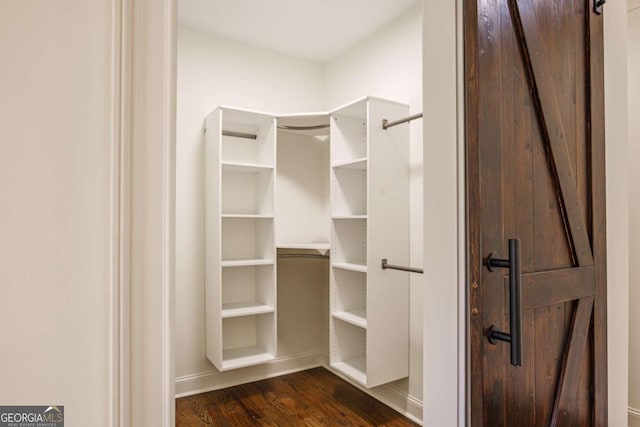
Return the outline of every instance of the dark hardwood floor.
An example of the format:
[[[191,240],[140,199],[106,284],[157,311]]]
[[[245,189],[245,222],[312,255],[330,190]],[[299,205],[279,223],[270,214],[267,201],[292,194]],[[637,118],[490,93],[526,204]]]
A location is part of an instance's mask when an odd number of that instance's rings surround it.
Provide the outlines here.
[[[269,426],[278,427],[303,426],[418,426],[415,423],[323,368],[315,368],[309,370],[189,397],[181,398],[176,401],[176,426]]]

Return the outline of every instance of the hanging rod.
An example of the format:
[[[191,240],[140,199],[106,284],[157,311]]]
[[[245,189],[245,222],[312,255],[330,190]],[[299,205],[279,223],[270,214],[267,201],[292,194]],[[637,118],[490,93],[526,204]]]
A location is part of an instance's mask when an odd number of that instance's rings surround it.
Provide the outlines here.
[[[223,130],[222,133],[223,136],[237,137],[239,138],[252,139],[256,140],[258,135],[240,132]]]
[[[385,130],[391,127],[423,117],[423,113],[419,113],[399,120],[393,121],[388,121],[387,119],[383,119],[382,122],[382,126]]]
[[[329,259],[329,255],[311,254],[279,254],[278,253],[277,258],[302,258],[321,259]]]
[[[317,130],[327,128],[331,125],[328,124],[320,124],[322,125],[301,126],[300,126],[279,125],[277,129],[288,130],[300,131],[309,130]]]
[[[311,130],[317,130],[327,128],[329,127],[329,124],[321,124],[323,125],[303,126],[293,126],[281,125],[277,129],[298,131]],[[256,140],[258,135],[242,132],[222,130],[222,136],[238,137],[239,138],[252,139]]]
[[[422,274],[424,273],[423,269],[408,267],[400,266],[389,264],[387,259],[382,259],[381,266],[382,264],[382,269],[392,269],[396,270],[405,271]]]

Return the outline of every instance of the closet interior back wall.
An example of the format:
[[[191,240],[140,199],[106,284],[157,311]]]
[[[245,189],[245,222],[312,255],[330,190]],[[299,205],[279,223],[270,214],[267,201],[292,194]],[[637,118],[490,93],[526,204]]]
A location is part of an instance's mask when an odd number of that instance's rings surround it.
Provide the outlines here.
[[[297,248],[328,244],[329,238],[329,205],[328,201],[329,187],[329,141],[325,138],[299,132],[279,131],[277,136],[278,144],[276,164],[277,174],[276,208],[275,223],[278,254],[310,254],[318,251]],[[327,258],[278,258],[278,285],[279,304],[283,309],[279,312],[278,329],[278,344],[279,354],[321,353],[325,358],[328,353],[328,298],[329,267]],[[287,123],[287,119],[279,118],[279,125]]]

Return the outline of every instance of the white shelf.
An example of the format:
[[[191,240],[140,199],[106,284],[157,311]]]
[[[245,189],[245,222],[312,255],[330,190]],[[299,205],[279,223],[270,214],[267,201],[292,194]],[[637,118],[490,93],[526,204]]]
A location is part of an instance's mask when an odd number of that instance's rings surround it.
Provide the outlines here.
[[[238,317],[243,316],[262,314],[267,313],[271,313],[275,311],[273,306],[266,305],[258,302],[246,302],[242,303],[233,303],[223,304],[222,309],[222,318]]]
[[[266,265],[270,265],[274,264],[274,261],[269,259],[242,259],[240,260],[225,260],[221,261],[221,267],[232,267],[253,266]]]
[[[251,163],[229,162],[222,162],[221,165],[223,171],[230,172],[235,172],[254,173],[267,171],[271,171],[275,168],[272,166],[255,164]]]
[[[367,266],[365,265],[349,263],[340,262],[332,263],[332,267],[347,270],[365,273],[367,272]]]
[[[347,161],[341,161],[333,163],[332,166],[334,168],[340,168],[360,170],[367,170],[367,157],[363,157],[361,158],[355,159]]]
[[[365,220],[369,217],[366,215],[336,215],[331,217],[333,218],[331,219],[338,220]]]
[[[276,246],[279,249],[305,249],[322,251],[326,251],[330,250],[330,243],[320,242],[322,243],[277,243]]]
[[[273,219],[275,215],[254,214],[222,214],[221,217],[224,218],[233,218],[240,219],[244,218],[249,219]]]
[[[342,311],[332,312],[332,317],[362,328],[365,329],[367,328],[367,323],[366,314],[364,309],[360,310]]]
[[[234,369],[266,362],[275,359],[274,355],[266,352],[258,347],[254,346],[252,347],[248,347],[232,349],[223,351],[223,357],[222,366],[223,370]]]
[[[332,368],[353,379],[357,382],[367,387],[366,360],[363,356],[363,358],[352,359],[347,361],[335,362],[330,365]]]

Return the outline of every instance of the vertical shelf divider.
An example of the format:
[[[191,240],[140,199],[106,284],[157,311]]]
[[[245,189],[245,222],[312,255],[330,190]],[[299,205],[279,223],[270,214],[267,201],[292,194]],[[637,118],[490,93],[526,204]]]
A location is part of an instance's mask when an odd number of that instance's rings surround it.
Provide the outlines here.
[[[384,257],[409,261],[409,132],[407,126],[382,130],[382,119],[407,116],[409,110],[408,106],[375,98],[365,98],[333,112],[331,116],[331,210],[332,214],[330,304],[330,367],[366,387],[373,387],[408,376],[409,344],[409,273],[382,271],[379,261]]]
[[[274,359],[277,353],[277,305],[275,229],[274,225],[276,174],[275,168],[277,119],[272,115],[220,106],[206,118],[206,188],[205,217],[206,239],[205,304],[207,325],[206,356],[221,371],[259,364]]]

